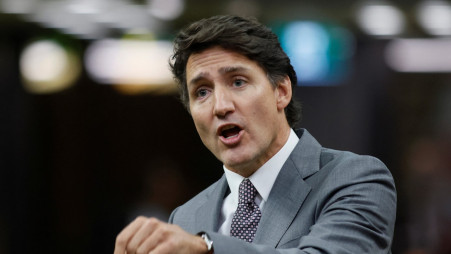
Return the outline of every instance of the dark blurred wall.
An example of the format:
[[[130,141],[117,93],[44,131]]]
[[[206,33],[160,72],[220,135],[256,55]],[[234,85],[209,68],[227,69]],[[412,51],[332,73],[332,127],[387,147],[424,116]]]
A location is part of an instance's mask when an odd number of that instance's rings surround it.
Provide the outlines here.
[[[22,88],[17,60],[25,42],[38,35],[56,32],[14,20],[14,22],[0,22],[0,253],[112,253],[116,235],[145,202],[153,203],[152,209],[158,206],[158,213],[166,213],[218,179],[222,173],[222,166],[201,143],[190,117],[174,95],[143,94],[139,95],[123,95],[109,85],[101,85],[93,82],[84,71],[74,87],[59,93],[47,95],[32,95]],[[377,156],[391,169],[398,187],[398,215],[393,253],[410,253],[409,232],[411,212],[417,208],[410,198],[412,193],[406,186],[412,171],[407,161],[409,149],[419,136],[441,138],[431,127],[434,121],[430,117],[435,111],[436,101],[449,85],[449,74],[399,74],[388,69],[382,57],[387,40],[375,40],[359,34],[357,41],[357,50],[351,63],[353,71],[340,85],[331,87],[298,87],[295,92],[303,104],[303,121],[299,126],[308,129],[323,146]],[[183,187],[173,194],[173,203],[154,197],[162,188],[146,189],[150,185],[160,185],[154,179],[173,177],[173,181],[164,182],[163,186],[183,181]],[[171,161],[171,174],[165,174],[164,161]],[[77,41],[83,50],[89,41]]]

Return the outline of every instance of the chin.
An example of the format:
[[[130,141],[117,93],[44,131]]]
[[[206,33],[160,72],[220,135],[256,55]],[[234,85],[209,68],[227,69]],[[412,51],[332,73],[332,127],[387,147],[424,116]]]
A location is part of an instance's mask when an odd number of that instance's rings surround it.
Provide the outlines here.
[[[245,159],[238,160],[234,159],[236,160],[225,160],[224,163],[229,170],[238,171],[246,171],[249,167],[249,160]]]
[[[232,168],[238,168],[242,167],[243,163],[239,161],[231,160],[225,160],[224,163],[225,166],[229,168],[229,167]]]

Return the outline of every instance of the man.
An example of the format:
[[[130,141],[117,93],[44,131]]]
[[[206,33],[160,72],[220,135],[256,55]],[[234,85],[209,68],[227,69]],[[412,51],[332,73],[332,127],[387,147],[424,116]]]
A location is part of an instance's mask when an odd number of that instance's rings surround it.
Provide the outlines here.
[[[268,28],[251,19],[232,16],[217,16],[194,23],[181,32],[175,40],[175,53],[173,57],[172,70],[181,87],[181,98],[191,115],[200,137],[205,145],[224,165],[225,174],[221,179],[173,212],[168,225],[153,218],[138,217],[117,236],[115,253],[327,253],[390,253],[396,210],[396,196],[394,183],[390,173],[383,163],[372,157],[323,148],[306,130],[301,129],[295,133],[292,128],[299,118],[299,109],[292,95],[292,87],[298,81],[288,58],[281,48],[277,38]]]

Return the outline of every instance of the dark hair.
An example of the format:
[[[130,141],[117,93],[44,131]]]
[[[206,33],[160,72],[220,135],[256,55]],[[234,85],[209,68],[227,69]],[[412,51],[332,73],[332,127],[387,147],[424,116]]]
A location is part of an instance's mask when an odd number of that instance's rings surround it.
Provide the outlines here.
[[[228,15],[215,16],[195,22],[180,31],[174,41],[174,54],[170,66],[173,74],[179,86],[180,99],[189,112],[189,99],[186,80],[186,64],[191,54],[200,52],[214,46],[219,46],[225,49],[232,50],[243,55],[259,64],[266,73],[270,82],[275,86],[287,76],[291,79],[292,89],[297,83],[297,77],[288,57],[281,47],[277,37],[269,28],[260,23],[255,19]],[[290,102],[285,109],[285,113],[288,123],[292,128],[301,119],[301,104],[295,100],[293,95]]]

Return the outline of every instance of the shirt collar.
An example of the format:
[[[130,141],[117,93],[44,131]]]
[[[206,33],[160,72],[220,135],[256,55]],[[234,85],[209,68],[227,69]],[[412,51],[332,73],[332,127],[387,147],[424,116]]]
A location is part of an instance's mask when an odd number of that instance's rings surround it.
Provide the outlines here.
[[[249,179],[255,187],[262,198],[265,202],[267,200],[273,185],[283,165],[288,158],[291,153],[294,149],[299,139],[295,132],[291,128],[289,137],[287,141],[283,147],[271,158],[261,167],[253,174],[249,178]],[[231,193],[237,201],[238,197],[239,186],[242,181],[244,177],[230,170],[223,166],[225,174]]]

